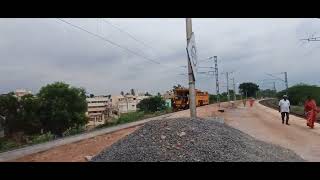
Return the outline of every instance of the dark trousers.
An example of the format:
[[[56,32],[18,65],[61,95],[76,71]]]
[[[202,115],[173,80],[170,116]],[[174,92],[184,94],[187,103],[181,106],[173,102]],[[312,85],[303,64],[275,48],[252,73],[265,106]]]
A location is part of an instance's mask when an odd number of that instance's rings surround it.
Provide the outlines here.
[[[289,119],[289,113],[287,112],[281,112],[282,123],[284,123],[284,119],[286,115],[286,123],[288,123]]]

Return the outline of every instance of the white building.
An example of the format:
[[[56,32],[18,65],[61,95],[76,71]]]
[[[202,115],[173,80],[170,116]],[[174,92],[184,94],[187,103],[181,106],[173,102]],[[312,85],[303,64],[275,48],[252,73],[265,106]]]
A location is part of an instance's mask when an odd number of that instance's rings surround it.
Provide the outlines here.
[[[24,89],[18,89],[14,91],[14,95],[19,98],[21,98],[21,97],[29,94],[33,94],[32,93],[31,91],[28,91]]]
[[[122,113],[135,112],[136,110],[137,101],[135,96],[131,95],[127,95],[123,96],[118,96],[117,102],[117,106],[119,110],[120,113]]]
[[[110,112],[111,104],[110,99],[106,97],[94,97],[92,98],[87,98],[86,100],[88,105],[87,116],[89,117],[89,121],[87,125],[88,126],[94,126],[94,127],[98,125],[104,124],[109,116],[110,116]]]
[[[118,95],[116,96],[112,96],[111,98],[112,106],[118,109],[119,113],[123,113],[134,112],[137,110],[137,104],[142,100],[146,98],[148,98],[148,96],[139,96],[127,95],[121,96],[123,95]]]

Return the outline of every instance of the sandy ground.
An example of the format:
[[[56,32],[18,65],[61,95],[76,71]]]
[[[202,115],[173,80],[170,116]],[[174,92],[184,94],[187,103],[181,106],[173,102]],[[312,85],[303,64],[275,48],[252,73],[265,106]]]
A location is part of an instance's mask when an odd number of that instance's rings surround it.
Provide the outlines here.
[[[279,112],[255,102],[253,107],[248,107],[244,107],[241,102],[237,102],[237,108],[231,108],[227,103],[223,103],[221,107],[226,111],[223,113],[217,112],[218,108],[217,105],[212,105],[201,107],[197,109],[197,115],[200,117],[205,117],[218,116],[224,119],[225,123],[250,135],[259,140],[279,145],[292,150],[304,159],[308,161],[320,161],[320,128],[319,124],[315,124],[315,128],[311,129],[306,126],[306,120],[302,118],[291,115],[289,122],[290,126],[284,125],[282,123],[281,117]],[[181,111],[170,117],[190,117],[189,111]]]
[[[302,118],[291,115],[289,121],[290,127],[282,123],[281,117],[279,112],[270,108],[264,106],[256,102],[252,108],[240,106],[236,109],[231,110],[224,114],[223,115],[227,124],[244,132],[260,140],[279,145],[292,150],[302,157],[304,159],[308,161],[320,161],[320,129],[319,124],[315,124],[315,129],[310,129],[306,124],[306,120]]]
[[[320,137],[320,129],[319,124],[315,124],[315,129],[309,129],[306,125],[306,121],[300,117],[290,116],[290,126],[284,125],[281,122],[280,114],[276,111],[270,108],[268,108],[256,102],[253,107],[243,107],[242,103],[237,102],[237,108],[230,108],[227,103],[222,103],[221,107],[226,111],[222,113],[218,112],[218,105],[211,105],[197,108],[197,115],[200,117],[211,117],[218,116],[224,118],[225,123],[250,135],[260,140],[279,145],[294,151],[303,158],[308,161],[320,161],[320,141],[318,140]],[[90,155],[94,155],[123,137],[135,131],[138,127],[136,127],[127,129],[85,140],[79,142],[57,147],[47,151],[27,156],[16,160],[25,162],[36,161],[66,161],[70,162],[85,161],[84,157]],[[169,118],[190,117],[190,110],[176,112]]]
[[[99,136],[70,144],[65,145],[56,147],[46,151],[26,156],[15,160],[17,162],[85,162],[85,156],[92,156],[97,154],[105,148],[139,128],[141,126],[134,127],[125,129],[112,133]]]

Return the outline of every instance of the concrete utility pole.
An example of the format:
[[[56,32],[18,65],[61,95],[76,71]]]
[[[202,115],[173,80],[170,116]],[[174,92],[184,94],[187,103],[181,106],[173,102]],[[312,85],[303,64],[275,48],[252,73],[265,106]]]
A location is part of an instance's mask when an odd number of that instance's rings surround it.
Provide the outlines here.
[[[274,81],[273,84],[273,89],[276,93],[276,86]]]
[[[233,82],[233,92],[234,90],[233,100],[236,101],[236,91],[235,84],[235,80],[236,79],[232,78]]]
[[[284,72],[285,77],[285,81],[287,96],[288,94],[288,85],[287,72]]]
[[[230,101],[230,97],[229,88],[229,72],[226,72],[227,86],[227,95],[228,101]]]
[[[220,98],[219,85],[218,70],[217,56],[214,56],[215,70],[216,85],[216,89],[217,101],[219,108],[220,106]]]
[[[189,85],[189,101],[190,115],[192,119],[195,119],[196,117],[196,108],[195,85],[195,81],[192,71],[191,63],[188,58],[188,67]],[[192,22],[191,18],[186,18],[186,29],[187,45],[188,45],[191,38],[192,32]]]

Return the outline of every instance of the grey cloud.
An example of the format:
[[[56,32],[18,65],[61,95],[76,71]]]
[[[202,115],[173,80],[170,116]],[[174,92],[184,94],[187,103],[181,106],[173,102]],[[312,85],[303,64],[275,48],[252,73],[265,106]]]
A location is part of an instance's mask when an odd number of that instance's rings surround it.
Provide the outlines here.
[[[41,86],[56,81],[64,81],[73,85],[86,88],[88,92],[98,94],[117,93],[135,88],[139,91],[148,91],[152,93],[163,92],[169,89],[175,84],[188,85],[187,77],[179,75],[187,70],[178,66],[187,65],[185,27],[185,19],[107,19],[153,48],[147,47],[137,42],[101,20],[93,19],[66,19],[66,20],[107,38],[146,57],[157,60],[161,65],[156,64],[137,56],[131,54],[119,48],[61,22],[56,19],[0,19],[0,93],[8,92],[17,88],[26,88],[37,92]],[[316,42],[312,42],[301,45],[300,39],[309,36],[320,29],[320,21],[316,19],[193,19],[193,26],[200,59],[216,55],[218,56],[220,72],[233,70],[237,70],[235,77],[237,82],[250,81],[256,81],[268,78],[264,72],[273,73],[277,72],[288,71],[290,85],[301,82],[306,82],[318,84],[317,77],[319,62],[319,51],[320,45]],[[200,76],[196,83],[197,88],[215,92],[214,77]],[[212,61],[200,63],[204,66],[213,66]],[[284,89],[283,84],[277,83],[277,89]],[[220,80],[224,81],[225,77],[220,74]]]

